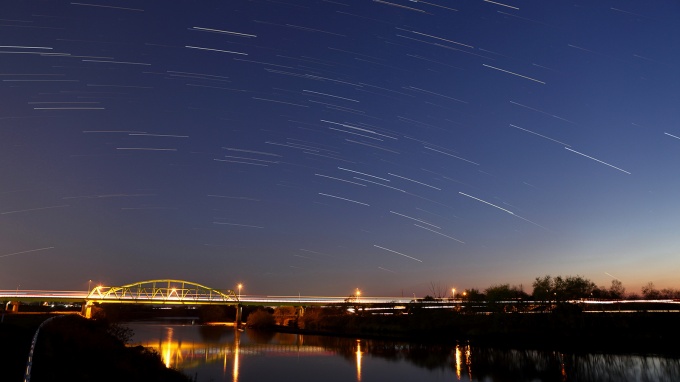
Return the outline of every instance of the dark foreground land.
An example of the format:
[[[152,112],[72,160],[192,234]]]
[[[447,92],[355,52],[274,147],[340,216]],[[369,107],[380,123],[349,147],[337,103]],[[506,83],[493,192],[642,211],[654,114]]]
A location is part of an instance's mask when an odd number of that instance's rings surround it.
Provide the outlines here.
[[[157,354],[142,347],[126,347],[125,343],[131,334],[127,329],[103,320],[87,320],[77,315],[68,315],[53,319],[40,330],[33,358],[32,382],[53,381],[71,381],[75,382],[96,381],[145,381],[189,382],[189,378],[178,371],[166,368]],[[51,316],[46,314],[32,315],[17,314],[4,316],[4,321],[0,326],[0,359],[3,365],[0,380],[10,382],[23,380],[27,358],[33,336],[40,323]]]
[[[297,326],[273,326],[274,330],[326,335],[411,341],[416,343],[445,344],[467,341],[501,348],[552,350],[568,352],[657,354],[675,357],[680,356],[680,313],[655,309],[626,312],[583,312],[575,306],[565,305],[544,313],[497,312],[488,314],[459,312],[446,309],[412,309],[408,314],[372,315],[367,312],[349,313],[344,308],[310,308],[295,322]],[[87,320],[77,315],[57,317],[41,329],[34,356],[32,382],[51,381],[152,381],[187,382],[191,379],[176,370],[166,369],[158,354],[142,347],[125,347],[132,333],[125,328],[111,323],[107,319]],[[2,366],[0,381],[22,381],[31,341],[36,329],[51,314],[6,314],[0,328],[0,359]],[[277,315],[253,307],[248,313],[247,323],[254,327],[263,327],[256,317],[263,318],[271,329]],[[231,311],[213,307],[200,314],[202,322],[219,317],[223,322]]]

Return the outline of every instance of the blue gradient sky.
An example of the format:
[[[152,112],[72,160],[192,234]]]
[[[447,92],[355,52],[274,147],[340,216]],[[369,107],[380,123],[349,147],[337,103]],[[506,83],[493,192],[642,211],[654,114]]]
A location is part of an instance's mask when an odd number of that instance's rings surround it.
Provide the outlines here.
[[[680,252],[680,5],[675,1],[369,1],[112,1],[80,2],[35,0],[4,4],[0,25],[0,289],[85,289],[89,280],[111,286],[161,277],[183,279],[223,289],[244,282],[244,294],[348,294],[360,287],[368,295],[425,295],[433,282],[444,288],[484,288],[497,283],[523,284],[529,293],[535,276],[580,274],[606,287],[615,276],[633,293],[650,280],[658,287],[677,287]]]

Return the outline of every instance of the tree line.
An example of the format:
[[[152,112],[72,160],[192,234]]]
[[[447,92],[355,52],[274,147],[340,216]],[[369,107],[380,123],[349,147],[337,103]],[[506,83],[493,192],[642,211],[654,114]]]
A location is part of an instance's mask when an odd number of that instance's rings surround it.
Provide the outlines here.
[[[549,301],[563,301],[583,299],[680,299],[680,289],[669,288],[657,289],[651,281],[641,288],[641,293],[628,293],[620,280],[614,279],[609,287],[598,286],[590,280],[582,276],[558,276],[554,277],[547,275],[542,277],[538,277],[533,281],[531,294],[526,292],[523,285],[498,284],[490,286],[482,291],[476,288],[466,289],[462,292],[456,293],[454,297],[472,301],[497,301],[520,300]],[[427,295],[425,299],[441,298],[446,296],[437,296],[442,288],[437,288],[437,284],[432,283],[431,290],[435,296]]]

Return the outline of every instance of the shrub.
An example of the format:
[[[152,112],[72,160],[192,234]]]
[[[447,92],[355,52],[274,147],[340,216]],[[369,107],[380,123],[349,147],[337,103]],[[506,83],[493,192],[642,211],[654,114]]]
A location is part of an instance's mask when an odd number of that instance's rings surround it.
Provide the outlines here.
[[[247,320],[247,326],[251,328],[255,328],[260,329],[265,328],[269,328],[275,325],[275,321],[274,317],[271,313],[263,309],[259,309],[249,314]]]

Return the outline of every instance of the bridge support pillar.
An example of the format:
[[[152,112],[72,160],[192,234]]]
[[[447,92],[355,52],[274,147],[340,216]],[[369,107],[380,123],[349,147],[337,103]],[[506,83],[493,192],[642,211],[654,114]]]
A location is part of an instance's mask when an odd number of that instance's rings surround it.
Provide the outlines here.
[[[93,303],[90,301],[86,301],[82,306],[81,311],[81,315],[87,319],[91,319],[92,317],[92,311]]]
[[[242,307],[239,303],[236,308],[235,326],[236,328],[240,327],[241,322],[242,318]]]
[[[13,313],[18,313],[19,311],[19,301],[11,301],[7,303],[8,307],[11,303],[12,306],[12,310],[9,311]],[[8,310],[6,306],[4,310]]]
[[[19,301],[9,301],[6,306],[4,310],[9,311],[13,313],[17,313],[19,310]],[[11,310],[9,307],[11,304]]]

